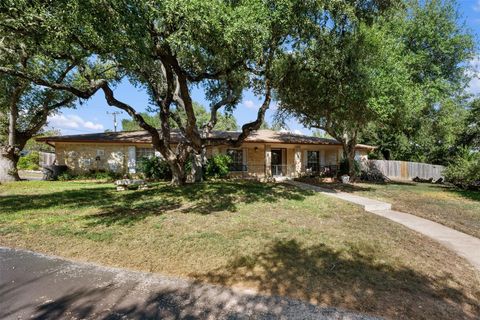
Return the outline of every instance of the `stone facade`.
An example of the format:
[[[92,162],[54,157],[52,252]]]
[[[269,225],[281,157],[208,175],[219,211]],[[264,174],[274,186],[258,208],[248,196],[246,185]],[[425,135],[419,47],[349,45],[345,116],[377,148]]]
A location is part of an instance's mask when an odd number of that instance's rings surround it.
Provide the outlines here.
[[[299,176],[306,172],[307,162],[307,155],[309,151],[318,151],[319,157],[319,166],[338,165],[343,153],[341,146],[336,145],[278,144],[244,143],[242,147],[237,149],[242,150],[242,164],[244,170],[232,172],[232,176],[248,178],[262,178],[266,176],[277,175],[292,177]],[[136,173],[136,158],[139,150],[152,147],[148,144],[116,143],[56,142],[56,151],[57,163],[61,165],[67,165],[73,172],[78,173],[101,170],[122,173]],[[225,155],[230,147],[224,146],[208,148],[206,153],[207,157],[220,153]],[[280,164],[272,165],[272,151],[281,159]],[[366,158],[367,150],[357,150],[357,157]]]
[[[111,171],[121,173],[125,173],[129,172],[129,167],[135,167],[135,153],[132,158],[131,150],[140,147],[152,147],[148,145],[114,144],[100,143],[96,144],[88,143],[56,143],[55,147],[57,163],[61,165],[67,165],[72,172],[79,173],[102,170],[105,171]]]

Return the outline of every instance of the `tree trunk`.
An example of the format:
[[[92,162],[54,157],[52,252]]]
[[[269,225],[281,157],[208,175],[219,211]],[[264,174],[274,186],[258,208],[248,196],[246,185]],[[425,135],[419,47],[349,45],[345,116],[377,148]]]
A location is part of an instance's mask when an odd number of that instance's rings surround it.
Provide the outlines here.
[[[353,182],[356,180],[357,176],[357,174],[355,168],[355,149],[353,149],[353,153],[351,150],[347,156],[349,171],[350,181]]]
[[[344,154],[346,158],[348,166],[348,174],[350,178],[350,181],[354,182],[356,180],[357,174],[355,170],[355,148],[356,144],[355,141],[351,140],[346,143],[342,143],[344,151]]]
[[[197,154],[193,153],[192,156],[192,165],[191,174],[193,178],[193,182],[195,183],[202,182],[203,180],[203,155],[201,154]]]
[[[172,172],[172,176],[171,185],[174,186],[182,186],[186,184],[186,177],[187,179],[184,162],[183,164],[178,161],[174,161],[174,163],[170,163],[170,165]]]
[[[352,182],[356,180],[355,161],[355,155],[356,139],[352,138],[349,138],[349,135],[345,134],[340,138],[337,138],[342,144],[343,149],[345,158],[346,158],[348,167],[348,174]]]
[[[8,147],[3,147],[0,151],[0,182],[15,181],[19,181],[20,179],[17,169],[17,164],[19,157],[15,152],[15,149],[12,147],[6,146]]]

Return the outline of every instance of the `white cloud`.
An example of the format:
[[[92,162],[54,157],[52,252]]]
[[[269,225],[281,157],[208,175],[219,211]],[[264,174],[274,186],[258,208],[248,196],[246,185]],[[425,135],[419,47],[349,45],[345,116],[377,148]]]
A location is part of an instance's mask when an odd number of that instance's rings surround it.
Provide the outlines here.
[[[469,62],[470,68],[469,75],[472,77],[468,86],[468,91],[473,94],[477,94],[480,93],[480,57],[478,56]]]
[[[468,87],[468,91],[473,94],[477,94],[480,93],[480,80],[477,75],[477,77],[473,78],[470,82]]]
[[[104,127],[102,124],[84,120],[84,119],[77,115],[54,115],[48,118],[49,126],[60,129],[76,129],[80,131],[103,131]]]
[[[250,108],[255,108],[256,105],[255,104],[252,100],[245,100],[243,103],[243,105],[247,108],[252,109]]]
[[[473,7],[473,10],[478,12],[479,10],[480,12],[480,0],[477,0]]]
[[[303,135],[303,132],[300,130],[296,129],[292,132],[299,135]]]

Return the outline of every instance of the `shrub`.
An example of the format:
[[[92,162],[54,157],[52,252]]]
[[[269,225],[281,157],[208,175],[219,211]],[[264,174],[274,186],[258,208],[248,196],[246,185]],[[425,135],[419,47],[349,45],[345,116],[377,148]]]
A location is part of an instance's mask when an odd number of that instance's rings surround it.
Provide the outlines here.
[[[61,181],[82,180],[101,180],[114,181],[119,179],[123,177],[123,174],[110,171],[92,171],[88,173],[77,174],[67,171],[58,175],[57,180]]]
[[[138,166],[138,171],[143,174],[146,178],[150,179],[159,180],[168,180],[172,178],[172,173],[169,164],[164,160],[158,157],[144,157],[139,161]]]
[[[68,172],[61,173],[63,174],[58,175],[57,180],[62,181],[67,181],[74,180],[76,176],[74,174],[67,171]]]
[[[20,157],[19,162],[18,160],[17,168],[23,170],[39,170],[39,153],[35,151],[33,151],[28,154],[24,156]]]
[[[204,172],[206,178],[212,177],[213,178],[225,178],[230,171],[229,167],[232,161],[231,157],[227,155],[219,154],[208,159]]]
[[[83,176],[87,179],[105,180],[110,181],[112,181],[117,180],[125,176],[121,173],[110,171],[94,171],[87,174]]]
[[[349,168],[348,159],[346,158],[342,158],[340,162],[338,173],[339,176],[346,175],[350,174],[349,173]],[[359,176],[361,171],[359,162],[355,160],[354,163],[354,169],[356,176]]]
[[[476,187],[480,186],[480,153],[473,153],[469,150],[465,150],[449,165],[444,171],[444,175],[447,181],[464,188],[472,187]]]

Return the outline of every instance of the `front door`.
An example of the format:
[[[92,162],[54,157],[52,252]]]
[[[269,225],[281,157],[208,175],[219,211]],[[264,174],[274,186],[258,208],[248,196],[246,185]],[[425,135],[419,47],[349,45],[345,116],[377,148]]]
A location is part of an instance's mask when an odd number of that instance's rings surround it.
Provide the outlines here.
[[[275,176],[283,175],[282,164],[283,164],[282,157],[282,149],[271,149],[271,161],[272,175]]]

